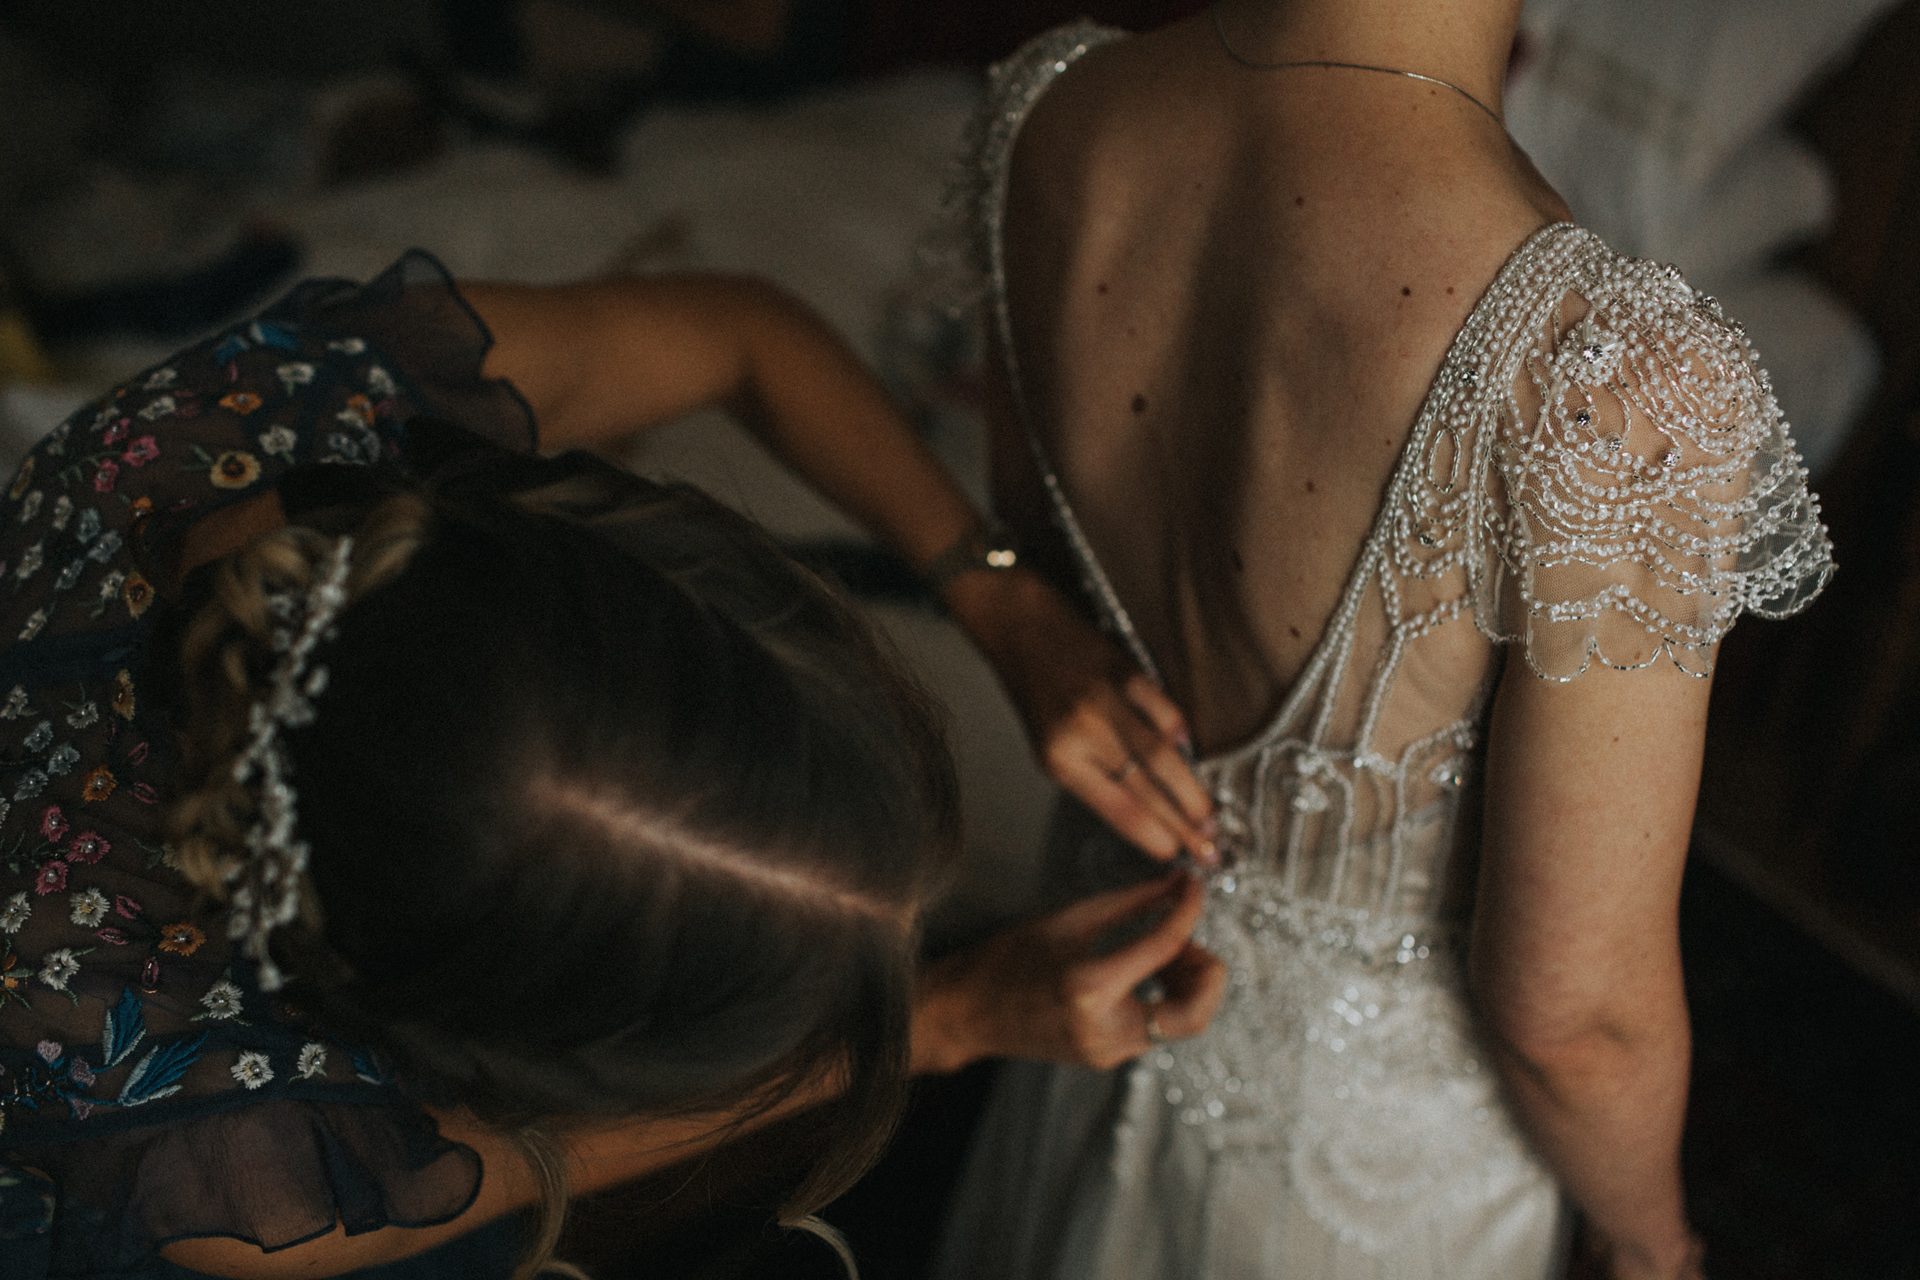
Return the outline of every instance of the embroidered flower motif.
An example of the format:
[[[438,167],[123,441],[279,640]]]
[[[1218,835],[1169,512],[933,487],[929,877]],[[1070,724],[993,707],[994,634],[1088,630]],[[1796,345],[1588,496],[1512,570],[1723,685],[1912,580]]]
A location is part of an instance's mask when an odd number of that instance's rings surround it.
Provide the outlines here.
[[[131,939],[121,930],[114,927],[105,927],[96,930],[94,936],[99,940],[112,946],[123,946],[128,944]]]
[[[374,395],[384,398],[398,394],[398,386],[390,374],[380,366],[376,365],[369,368],[367,375],[367,385]]]
[[[18,501],[31,485],[35,467],[35,457],[30,454],[22,463],[9,490],[9,500]]]
[[[17,992],[25,980],[25,972],[16,972],[19,956],[9,953],[0,958],[0,990],[9,993]]]
[[[0,799],[0,824],[4,824],[11,809],[11,803],[3,799]]]
[[[89,888],[72,899],[70,919],[72,923],[87,928],[96,928],[104,921],[110,909],[110,904],[104,893],[96,888]]]
[[[52,720],[42,720],[27,736],[23,743],[25,749],[32,752],[44,751],[52,742],[54,730]]]
[[[68,1074],[71,1079],[82,1087],[90,1087],[96,1082],[96,1076],[90,1065],[76,1055],[70,1062]]]
[[[242,416],[248,415],[260,408],[263,402],[259,396],[247,391],[234,391],[221,398],[217,403],[222,407]]]
[[[44,500],[44,491],[36,489],[28,493],[22,505],[18,520],[21,525],[27,524],[37,517]]]
[[[116,895],[114,903],[115,913],[127,919],[136,919],[144,913],[143,905],[125,895]]]
[[[290,362],[277,366],[276,373],[289,395],[293,395],[297,387],[311,383],[315,372],[313,364],[303,362]]]
[[[119,472],[119,466],[111,460],[101,462],[93,478],[92,484],[96,492],[104,494],[114,490]]]
[[[32,576],[42,566],[44,558],[43,542],[36,542],[22,553],[21,561],[15,571],[16,576],[21,582]]]
[[[117,787],[117,781],[110,769],[104,764],[90,771],[83,777],[82,800],[92,802],[103,801],[109,797]]]
[[[242,993],[239,987],[229,980],[222,978],[214,983],[200,999],[207,1012],[207,1016],[215,1020],[228,1020],[236,1018],[242,1013]]]
[[[49,776],[65,776],[80,762],[81,754],[71,743],[63,743],[52,751],[45,768]]]
[[[53,589],[56,592],[63,592],[75,586],[85,570],[86,564],[84,557],[76,557],[66,565],[56,579]]]
[[[295,433],[286,426],[278,425],[257,436],[258,442],[262,451],[270,456],[279,456],[289,461],[293,460],[293,450],[297,440]]]
[[[230,1069],[233,1078],[248,1090],[259,1089],[274,1078],[267,1056],[261,1052],[242,1052],[237,1061]]]
[[[99,718],[99,710],[96,702],[88,701],[66,717],[68,725],[75,730],[83,729],[97,722]]]
[[[160,450],[155,437],[151,435],[145,435],[130,442],[122,455],[122,461],[135,468],[141,467],[160,456]]]
[[[19,780],[12,798],[16,802],[35,798],[43,792],[48,782],[48,777],[44,770],[35,768],[24,773]]]
[[[205,943],[205,934],[191,922],[179,922],[162,927],[158,948],[163,952],[184,957],[191,957]]]
[[[58,1061],[64,1051],[62,1043],[49,1040],[41,1040],[36,1046],[36,1051],[43,1061],[50,1065]]]
[[[62,493],[55,503],[50,520],[50,527],[54,532],[63,531],[71,519],[75,509],[71,498]]]
[[[64,836],[68,829],[68,823],[60,806],[56,804],[45,807],[43,811],[40,826],[41,835],[50,842],[56,842]]]
[[[111,844],[96,831],[90,829],[78,833],[68,844],[68,861],[89,865],[99,862],[111,849]]]
[[[130,721],[134,716],[136,708],[135,686],[129,670],[121,669],[115,677],[115,692],[110,705],[113,711],[123,719]]]
[[[102,436],[102,444],[108,446],[114,445],[127,436],[132,420],[128,418],[121,418],[108,427]]]
[[[47,607],[41,607],[31,614],[23,625],[18,637],[19,641],[24,642],[34,639],[44,627],[48,619],[49,611]]]
[[[72,977],[77,974],[81,966],[71,949],[62,948],[43,956],[43,965],[38,974],[40,981],[56,991],[65,991]]]
[[[123,541],[121,533],[111,530],[104,533],[87,553],[87,558],[101,564],[107,563],[119,550]]]
[[[346,400],[346,406],[336,414],[336,419],[344,424],[357,429],[370,429],[375,421],[372,401],[366,395],[356,394]]]
[[[56,859],[47,863],[40,868],[34,879],[34,891],[39,897],[66,889],[69,870],[68,863]]]
[[[106,575],[102,580],[99,587],[96,615],[110,603],[120,597],[124,586],[126,575],[123,571],[115,570]]]
[[[174,413],[177,407],[175,399],[172,395],[163,395],[156,398],[138,412],[137,416],[146,421],[154,421]]]
[[[361,445],[343,432],[329,432],[324,439],[327,447],[342,458],[356,462],[361,460]]]
[[[30,709],[27,693],[23,685],[16,685],[10,692],[4,705],[0,707],[0,719],[11,720],[16,719],[28,713]]]
[[[260,474],[260,464],[253,454],[242,451],[228,451],[220,455],[215,461],[210,471],[209,480],[216,488],[231,489],[245,488],[256,481]]]
[[[138,802],[149,805],[157,804],[158,798],[158,792],[149,784],[143,781],[132,784],[131,793]]]
[[[142,741],[128,750],[127,757],[129,762],[136,765],[144,764],[149,753],[149,743]]]
[[[177,379],[177,372],[172,367],[164,367],[154,371],[142,386],[144,390],[159,390],[173,385]]]
[[[121,591],[122,597],[132,618],[137,619],[144,614],[153,601],[153,592],[149,583],[138,573],[128,573]]]
[[[366,349],[366,344],[364,340],[358,337],[350,337],[327,342],[327,349],[349,355],[357,355],[363,353]]]
[[[327,1062],[327,1050],[323,1044],[316,1042],[307,1042],[300,1051],[296,1063],[296,1076],[302,1080],[317,1078],[324,1074]]]
[[[15,934],[31,919],[32,909],[26,893],[22,891],[14,894],[6,900],[4,907],[0,907],[0,932],[10,935]]]
[[[129,510],[135,521],[142,519],[151,514],[153,505],[152,498],[148,495],[142,495],[129,504]]]

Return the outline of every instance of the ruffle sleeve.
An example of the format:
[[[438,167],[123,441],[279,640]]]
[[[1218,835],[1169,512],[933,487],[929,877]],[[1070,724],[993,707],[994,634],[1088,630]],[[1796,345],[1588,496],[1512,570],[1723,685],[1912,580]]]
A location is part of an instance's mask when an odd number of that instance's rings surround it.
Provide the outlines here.
[[[1619,257],[1592,240],[1583,269],[1554,299],[1549,319],[1527,338],[1510,402],[1493,432],[1484,470],[1484,562],[1474,576],[1474,617],[1483,634],[1518,649],[1539,676],[1566,682],[1597,661],[1621,669],[1645,667],[1664,654],[1691,675],[1710,674],[1717,645],[1744,611],[1775,618],[1796,613],[1818,594],[1833,571],[1830,545],[1815,496],[1765,374],[1741,329],[1669,267]]]
[[[123,1275],[167,1239],[218,1234],[281,1248],[345,1223],[350,1232],[444,1221],[462,1212],[479,1186],[478,1157],[446,1139],[375,1049],[336,1038],[287,999],[261,991],[251,965],[229,948],[220,912],[207,910],[173,867],[160,822],[170,770],[170,731],[148,695],[148,648],[168,563],[194,520],[270,491],[296,465],[353,465],[406,458],[411,418],[447,417],[516,450],[533,446],[534,418],[511,385],[480,376],[491,337],[436,261],[414,252],[366,286],[309,281],[271,309],[142,373],[65,422],[31,452],[0,503],[0,1122],[0,1167],[50,1176],[54,1206],[46,1244],[53,1277]]]

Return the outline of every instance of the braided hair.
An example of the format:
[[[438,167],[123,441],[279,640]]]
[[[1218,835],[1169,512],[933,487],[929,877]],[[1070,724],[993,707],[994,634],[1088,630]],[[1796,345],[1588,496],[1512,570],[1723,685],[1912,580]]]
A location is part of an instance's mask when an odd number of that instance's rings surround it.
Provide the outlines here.
[[[322,657],[332,675],[310,722],[284,734],[310,863],[298,922],[273,934],[272,950],[301,1003],[338,1031],[383,1048],[411,1082],[470,1111],[518,1143],[543,1186],[542,1232],[519,1277],[550,1267],[568,1197],[559,1126],[566,1117],[765,1112],[812,1083],[837,1084],[832,1139],[781,1210],[782,1222],[805,1223],[877,1159],[903,1104],[919,910],[957,847],[957,788],[935,707],[836,592],[787,558],[757,527],[689,487],[652,485],[579,454],[551,460],[478,450],[421,478],[327,467],[316,488],[355,490],[346,501],[287,503],[293,521],[217,563],[180,630],[176,703],[185,761],[168,819],[185,875],[218,899],[244,849],[259,803],[232,770],[274,660],[272,596],[309,588],[339,532],[353,535],[346,602]]]

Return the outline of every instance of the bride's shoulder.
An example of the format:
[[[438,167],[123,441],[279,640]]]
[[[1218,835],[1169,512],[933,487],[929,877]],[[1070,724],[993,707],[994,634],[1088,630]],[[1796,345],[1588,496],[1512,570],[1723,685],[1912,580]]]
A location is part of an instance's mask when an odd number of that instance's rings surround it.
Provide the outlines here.
[[[1498,408],[1486,458],[1485,568],[1474,575],[1476,621],[1492,639],[1521,642],[1536,673],[1569,680],[1596,661],[1619,668],[1643,667],[1663,653],[1695,675],[1710,672],[1717,643],[1743,612],[1776,618],[1800,611],[1817,595],[1833,571],[1830,543],[1788,426],[1743,329],[1675,268],[1617,253],[1598,237],[1569,223],[1537,231],[1508,264],[1486,304],[1486,341],[1463,349],[1455,372],[1468,403]],[[1511,373],[1510,398],[1498,383]]]

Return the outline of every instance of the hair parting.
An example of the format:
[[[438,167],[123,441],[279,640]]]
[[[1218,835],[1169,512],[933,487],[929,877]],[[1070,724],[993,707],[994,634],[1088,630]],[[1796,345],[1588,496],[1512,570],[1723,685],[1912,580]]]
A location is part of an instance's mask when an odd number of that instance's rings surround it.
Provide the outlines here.
[[[294,525],[261,537],[214,566],[178,608],[179,686],[168,699],[184,744],[168,827],[186,878],[219,901],[259,808],[231,767],[274,666],[272,595],[308,589],[338,535],[353,536],[344,605],[317,658],[331,673],[311,720],[282,734],[310,858],[299,920],[274,932],[270,946],[297,999],[329,1032],[383,1050],[409,1082],[467,1109],[521,1151],[540,1191],[539,1229],[513,1280],[582,1273],[554,1259],[571,1195],[565,1130],[571,1118],[718,1114],[720,1129],[742,1130],[817,1090],[826,1140],[777,1213],[781,1224],[820,1236],[855,1275],[851,1249],[816,1213],[854,1183],[885,1147],[904,1104],[919,909],[957,849],[958,794],[937,708],[845,601],[747,521],[693,489],[647,483],[582,456],[541,459],[488,450],[456,457],[424,482],[357,467],[291,474],[282,490],[327,499],[286,505]]]

